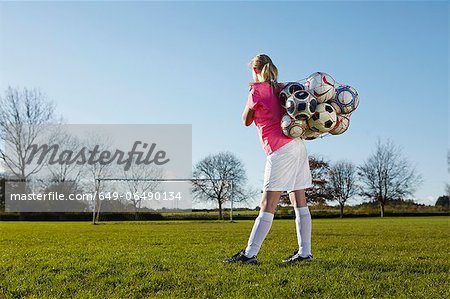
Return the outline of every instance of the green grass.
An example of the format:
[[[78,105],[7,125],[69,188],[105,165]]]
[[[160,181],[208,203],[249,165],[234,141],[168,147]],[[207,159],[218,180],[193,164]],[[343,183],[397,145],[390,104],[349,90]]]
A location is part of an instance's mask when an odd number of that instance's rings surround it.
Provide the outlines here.
[[[88,223],[46,222],[0,222],[0,298],[153,298],[157,297],[204,298],[296,298],[313,297],[318,298],[357,297],[450,298],[448,284],[450,277],[449,241],[450,233],[449,217],[335,219],[313,219],[313,252],[315,259],[312,263],[286,267],[280,266],[280,260],[291,254],[296,247],[295,227],[293,220],[275,220],[271,230],[259,254],[260,265],[223,265],[222,260],[245,246],[254,221],[239,221],[235,223],[207,221],[137,222],[108,223],[95,226]]]

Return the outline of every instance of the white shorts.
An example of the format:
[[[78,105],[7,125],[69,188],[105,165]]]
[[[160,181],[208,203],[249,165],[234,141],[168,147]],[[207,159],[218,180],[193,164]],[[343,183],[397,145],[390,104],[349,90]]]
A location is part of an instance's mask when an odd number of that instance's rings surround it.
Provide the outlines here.
[[[312,178],[309,165],[309,161],[306,147],[303,140],[299,138],[297,138],[286,144],[271,154],[267,156],[265,168],[263,191],[285,191],[290,192],[296,190],[306,189],[312,187]]]

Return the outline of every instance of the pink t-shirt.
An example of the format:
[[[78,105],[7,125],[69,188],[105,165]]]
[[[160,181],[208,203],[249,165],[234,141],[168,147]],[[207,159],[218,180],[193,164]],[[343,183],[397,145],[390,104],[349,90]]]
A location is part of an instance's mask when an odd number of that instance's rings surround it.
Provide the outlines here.
[[[269,155],[294,139],[286,136],[283,133],[280,124],[282,116],[285,112],[284,112],[279,100],[278,95],[273,93],[271,85],[265,81],[261,83],[253,83],[248,96],[247,105],[250,109],[254,110],[254,121],[258,131],[263,148],[267,155]],[[281,89],[283,86],[281,83],[280,85]]]

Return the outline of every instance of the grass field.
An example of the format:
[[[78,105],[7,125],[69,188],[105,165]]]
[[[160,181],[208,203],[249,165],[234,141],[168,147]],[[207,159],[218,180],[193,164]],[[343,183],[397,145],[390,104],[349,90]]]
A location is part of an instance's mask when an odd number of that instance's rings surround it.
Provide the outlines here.
[[[404,218],[313,219],[313,252],[315,260],[309,264],[284,267],[280,264],[281,259],[291,254],[296,247],[295,227],[293,220],[275,220],[271,230],[258,256],[261,265],[223,265],[222,260],[244,247],[253,221],[239,221],[235,223],[209,221],[133,222],[107,223],[94,226],[88,223],[48,222],[0,222],[0,298],[145,298],[164,297],[177,298],[296,298],[313,297],[318,298],[359,297],[450,298],[448,283],[450,279],[450,217],[408,217]]]

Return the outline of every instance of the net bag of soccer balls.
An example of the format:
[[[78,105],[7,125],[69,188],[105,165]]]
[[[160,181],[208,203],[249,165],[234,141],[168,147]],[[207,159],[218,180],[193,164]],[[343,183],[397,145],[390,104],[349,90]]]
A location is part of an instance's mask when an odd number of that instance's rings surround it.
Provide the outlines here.
[[[351,86],[338,83],[328,74],[321,72],[316,72],[304,80],[297,82],[290,82],[285,85],[279,96],[282,105],[286,110],[286,114],[282,116],[281,125],[284,134],[292,138],[300,138],[308,140],[315,139],[324,134],[339,135],[347,131],[350,123],[350,114],[357,108],[359,103],[359,99],[357,91]]]

